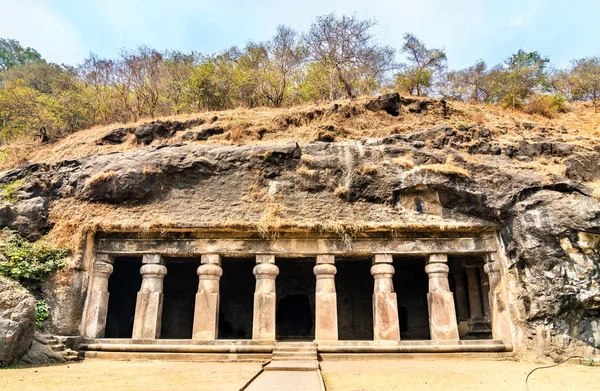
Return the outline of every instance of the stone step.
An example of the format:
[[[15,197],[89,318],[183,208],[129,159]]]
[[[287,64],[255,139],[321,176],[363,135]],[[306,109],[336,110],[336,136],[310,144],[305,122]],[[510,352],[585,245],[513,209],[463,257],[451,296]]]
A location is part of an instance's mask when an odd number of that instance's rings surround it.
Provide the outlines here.
[[[315,358],[302,358],[294,357],[290,357],[288,358],[278,358],[276,359],[274,358],[270,361],[273,362],[315,362],[318,360]]]
[[[317,346],[315,342],[276,342],[274,347],[315,347]]]
[[[50,347],[52,351],[56,352],[60,352],[65,350],[65,345],[63,344],[49,344]]]
[[[308,358],[312,358],[316,359],[317,355],[316,351],[312,352],[274,352],[273,355],[274,358],[279,357],[297,357]]]
[[[177,361],[198,361],[203,362],[207,361],[238,362],[254,362],[259,363],[267,361],[271,358],[271,354],[261,353],[185,353],[153,352],[123,352],[101,351],[82,351],[82,358],[91,358],[115,360],[154,360]]]
[[[303,354],[305,353],[299,354],[290,353],[288,354],[273,354],[273,358],[274,360],[282,358],[293,358],[307,360],[316,360],[317,358],[317,353],[309,354]]]
[[[309,352],[316,351],[316,346],[305,347],[285,346],[275,346],[273,349],[274,353],[276,351],[285,351],[304,352]]]
[[[264,367],[264,371],[317,371],[319,367],[317,361],[272,361],[271,363]]]

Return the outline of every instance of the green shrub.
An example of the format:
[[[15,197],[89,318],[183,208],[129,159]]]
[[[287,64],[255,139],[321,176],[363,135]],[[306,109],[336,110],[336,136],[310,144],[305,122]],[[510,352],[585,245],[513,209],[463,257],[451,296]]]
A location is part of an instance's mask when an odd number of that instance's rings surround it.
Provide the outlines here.
[[[41,281],[48,275],[65,266],[66,257],[68,256],[69,250],[62,248],[57,248],[46,242],[42,239],[32,243],[20,237],[16,234],[10,231],[4,230],[0,239],[0,252],[5,255],[5,259],[0,259],[0,274],[18,281],[22,280]]]
[[[35,314],[36,322],[36,328],[41,329],[45,320],[48,319],[49,315],[49,307],[47,303],[44,299],[38,299],[40,300],[36,300],[36,310]]]

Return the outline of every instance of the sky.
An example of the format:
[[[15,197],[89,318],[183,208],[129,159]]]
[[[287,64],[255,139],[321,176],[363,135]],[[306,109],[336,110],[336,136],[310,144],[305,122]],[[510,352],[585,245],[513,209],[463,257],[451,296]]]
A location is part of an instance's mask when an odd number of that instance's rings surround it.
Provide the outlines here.
[[[401,48],[403,33],[412,32],[429,47],[446,49],[449,67],[455,69],[468,67],[481,58],[490,64],[497,64],[517,50],[538,51],[549,58],[556,67],[567,67],[572,59],[600,55],[600,0],[408,0],[359,1],[355,0],[212,0],[0,0],[0,37],[16,39],[23,45],[36,49],[48,61],[73,65],[80,64],[91,52],[103,57],[115,57],[122,48],[131,49],[144,44],[160,50],[194,51],[207,54],[218,52],[233,46],[243,46],[250,41],[267,41],[274,33],[277,25],[285,24],[299,31],[306,31],[317,16],[334,12],[338,15],[355,15],[358,19],[377,19],[373,32],[378,44]]]

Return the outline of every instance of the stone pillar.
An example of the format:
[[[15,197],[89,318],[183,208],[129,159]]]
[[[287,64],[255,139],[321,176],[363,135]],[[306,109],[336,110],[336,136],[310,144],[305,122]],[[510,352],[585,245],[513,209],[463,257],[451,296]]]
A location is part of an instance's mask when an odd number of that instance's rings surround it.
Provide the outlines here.
[[[106,254],[96,254],[95,260],[93,264],[91,284],[89,290],[90,290],[84,323],[83,336],[90,338],[104,338],[109,298],[108,286],[109,278],[113,271],[114,258]]]
[[[275,256],[271,255],[257,255],[256,260],[257,266],[254,267],[253,272],[256,278],[256,285],[254,297],[253,328],[253,339],[258,340],[275,340],[276,336],[276,329],[275,331],[276,321],[275,315],[276,307],[276,286],[275,282],[276,278],[279,273],[279,269],[275,264]]]
[[[465,265],[465,268],[467,276],[468,294],[469,298],[470,316],[471,320],[479,320],[483,318],[482,304],[481,300],[481,296],[479,286],[478,265]]]
[[[193,328],[192,339],[197,340],[214,340],[218,338],[218,321],[220,298],[220,279],[222,275],[221,258],[219,254],[203,254],[201,257],[201,264],[197,270],[199,281],[198,289],[195,300],[195,304]]]
[[[505,344],[511,344],[511,321],[509,311],[504,298],[502,290],[501,277],[500,261],[497,260],[497,254],[493,253],[487,255],[487,262],[484,266],[484,271],[488,274],[490,286],[489,294],[492,334],[494,339],[502,340]]]
[[[142,276],[142,284],[137,296],[132,339],[154,339],[159,338],[162,318],[163,292],[163,285],[164,277],[167,273],[167,268],[164,266],[161,254],[144,254],[140,272]]]
[[[490,307],[489,294],[490,288],[488,275],[484,270],[484,264],[479,264],[479,271],[480,283],[482,298],[482,305],[483,309],[484,319],[489,322],[490,320]]]
[[[425,271],[428,275],[429,279],[429,293],[427,294],[429,314],[430,334],[432,340],[459,340],[459,336],[453,295],[449,288],[448,276],[449,268],[447,265],[447,254],[435,254],[429,256]]]
[[[313,269],[316,279],[315,312],[315,340],[338,340],[337,298],[335,284],[335,276],[337,272],[334,262],[334,255],[318,255],[316,261],[317,265]]]
[[[457,307],[456,306],[458,320],[469,320],[469,304],[467,290],[465,282],[465,276],[464,272],[461,267],[461,270],[453,274],[453,278],[455,286],[455,296]]]
[[[374,341],[385,340],[400,341],[400,336],[397,299],[394,291],[392,278],[395,270],[392,264],[392,254],[375,254],[373,260],[373,264],[371,268],[371,273],[374,278],[373,313]]]

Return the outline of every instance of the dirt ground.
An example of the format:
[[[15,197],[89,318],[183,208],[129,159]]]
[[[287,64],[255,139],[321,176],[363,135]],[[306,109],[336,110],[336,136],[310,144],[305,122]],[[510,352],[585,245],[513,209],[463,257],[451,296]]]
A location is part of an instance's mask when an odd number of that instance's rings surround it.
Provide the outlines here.
[[[13,391],[67,391],[74,390],[97,391],[115,391],[119,390],[136,391],[161,391],[192,390],[205,391],[210,390],[227,391],[238,390],[260,367],[260,363],[208,363],[186,362],[144,361],[118,361],[89,359],[81,362],[34,368],[6,369],[0,370],[0,390]]]
[[[146,361],[117,361],[89,359],[83,362],[35,368],[0,369],[0,390],[21,391],[37,390],[54,391],[84,390],[88,391],[123,390],[133,391],[194,390],[238,390],[260,367],[260,363],[213,363]],[[345,391],[442,390],[446,391],[501,390],[521,391],[526,389],[524,381],[528,372],[541,364],[519,362],[448,359],[412,359],[408,360],[387,360],[322,362],[321,367],[328,391]],[[539,391],[598,390],[600,386],[600,367],[567,364],[550,369],[537,371],[530,377],[529,391]]]
[[[530,363],[506,361],[497,361],[434,359],[413,359],[409,360],[352,361],[321,362],[323,375],[328,391],[382,391],[404,390],[419,391],[425,390],[464,391],[503,390],[518,391],[525,390],[525,379],[530,370],[543,365]],[[567,391],[600,390],[600,366],[591,367],[582,365],[565,364],[560,366],[534,372],[529,378],[529,391]]]

